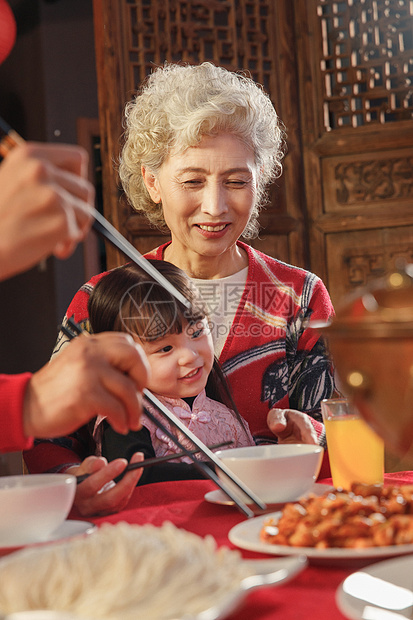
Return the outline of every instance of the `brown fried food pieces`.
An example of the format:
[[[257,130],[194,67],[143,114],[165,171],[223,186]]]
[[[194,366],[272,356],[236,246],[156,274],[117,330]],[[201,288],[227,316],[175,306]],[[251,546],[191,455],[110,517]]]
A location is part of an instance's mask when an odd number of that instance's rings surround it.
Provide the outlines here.
[[[286,504],[279,520],[267,519],[261,531],[261,539],[269,544],[299,547],[332,548],[360,548],[406,544],[413,544],[413,485],[396,486],[366,485],[355,483],[349,492],[339,489],[330,490],[321,496],[310,495],[297,502]]]

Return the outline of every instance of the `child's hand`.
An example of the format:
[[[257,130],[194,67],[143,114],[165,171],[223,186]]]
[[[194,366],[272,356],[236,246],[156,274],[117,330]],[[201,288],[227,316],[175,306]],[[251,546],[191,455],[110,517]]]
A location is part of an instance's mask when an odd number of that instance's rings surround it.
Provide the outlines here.
[[[126,459],[116,459],[108,463],[106,459],[102,457],[90,456],[85,459],[80,466],[70,468],[67,472],[74,475],[91,474],[88,478],[77,486],[74,505],[80,515],[85,517],[106,515],[120,511],[126,506],[142,473],[143,469],[138,469],[127,473],[116,485],[113,480],[122,473],[127,464]],[[139,462],[144,458],[142,453],[136,453],[131,457],[131,462]]]

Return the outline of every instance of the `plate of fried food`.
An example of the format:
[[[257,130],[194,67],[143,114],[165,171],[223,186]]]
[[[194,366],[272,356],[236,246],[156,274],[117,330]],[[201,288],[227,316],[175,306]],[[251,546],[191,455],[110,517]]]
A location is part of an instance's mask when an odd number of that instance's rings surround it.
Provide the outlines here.
[[[366,485],[354,483],[350,491],[329,488],[323,495],[310,494],[296,502],[286,504],[282,511],[267,514],[242,522],[231,529],[228,536],[230,541],[240,548],[273,555],[288,555],[303,554],[312,561],[354,561],[378,559],[413,553],[413,485],[396,486]]]

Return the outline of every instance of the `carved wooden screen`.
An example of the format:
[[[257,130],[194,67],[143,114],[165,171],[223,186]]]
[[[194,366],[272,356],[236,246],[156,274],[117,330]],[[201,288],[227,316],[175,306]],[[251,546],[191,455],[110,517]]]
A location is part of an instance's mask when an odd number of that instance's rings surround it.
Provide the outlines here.
[[[148,227],[143,217],[132,213],[124,201],[120,200],[116,174],[112,165],[118,154],[122,112],[125,102],[130,99],[143,79],[154,67],[168,61],[180,61],[197,63],[208,60],[232,70],[247,70],[255,80],[264,85],[274,101],[278,112],[288,128],[289,153],[285,163],[285,172],[272,193],[271,203],[261,216],[263,231],[254,245],[268,253],[298,264],[306,264],[302,188],[296,182],[297,172],[301,170],[298,133],[298,105],[296,71],[293,42],[294,22],[291,0],[116,0],[94,0],[96,48],[104,177],[105,213],[119,229],[142,251],[150,250],[164,240],[157,232]],[[123,259],[109,249],[108,263],[111,267]]]
[[[347,292],[388,270],[400,258],[413,261],[413,3],[407,0],[298,0],[296,6],[297,28],[309,27],[309,36],[298,37],[300,73],[300,96],[303,127],[303,149],[307,202],[311,220],[310,237],[311,266],[326,280],[334,302],[340,299]]]

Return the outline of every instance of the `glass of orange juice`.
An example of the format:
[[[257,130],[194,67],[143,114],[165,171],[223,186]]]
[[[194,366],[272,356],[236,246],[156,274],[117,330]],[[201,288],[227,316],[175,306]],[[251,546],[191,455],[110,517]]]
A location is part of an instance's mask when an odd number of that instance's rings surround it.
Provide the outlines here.
[[[327,445],[333,481],[334,486],[349,490],[353,481],[368,484],[383,483],[384,473],[384,442],[368,425],[360,416],[357,410],[346,398],[322,400],[321,407],[326,433]]]

